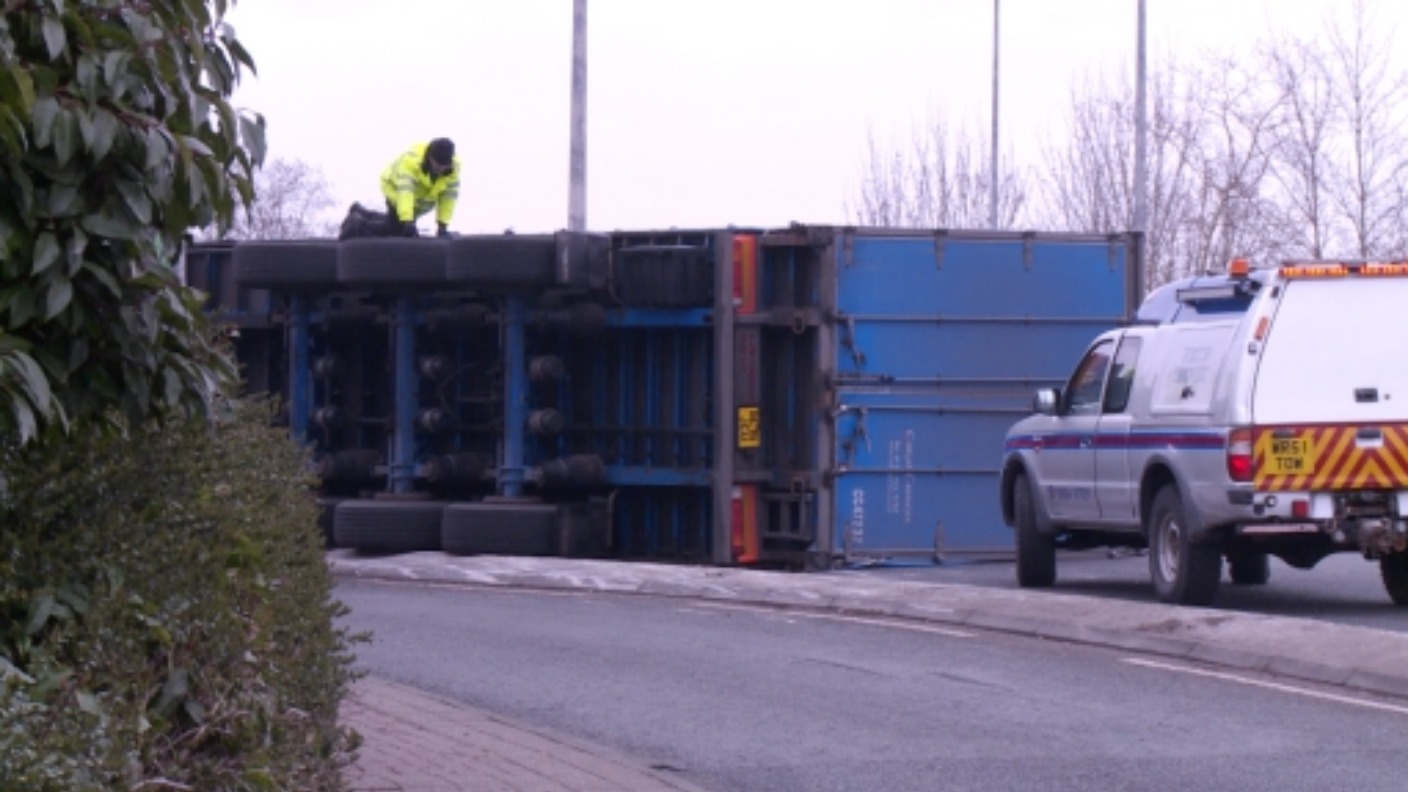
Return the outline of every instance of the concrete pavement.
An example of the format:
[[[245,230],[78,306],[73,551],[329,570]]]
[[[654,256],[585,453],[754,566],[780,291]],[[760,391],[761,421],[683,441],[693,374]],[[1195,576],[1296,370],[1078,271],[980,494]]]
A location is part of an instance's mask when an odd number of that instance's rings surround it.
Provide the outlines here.
[[[333,550],[326,556],[332,572],[340,578],[633,594],[723,601],[918,620],[1126,650],[1408,699],[1408,634],[1318,621],[1089,597],[1064,593],[894,580],[875,575],[765,572],[754,570],[552,558],[458,557],[436,552],[366,557],[347,550]],[[358,791],[440,792],[451,790],[693,790],[693,786],[600,748],[535,731],[504,719],[373,678],[360,682],[343,718],[365,737],[360,762],[351,775]]]
[[[354,727],[364,738],[357,763],[346,775],[353,792],[695,792],[698,788],[603,748],[540,730],[405,686],[369,676],[357,682],[342,714],[345,723]]]

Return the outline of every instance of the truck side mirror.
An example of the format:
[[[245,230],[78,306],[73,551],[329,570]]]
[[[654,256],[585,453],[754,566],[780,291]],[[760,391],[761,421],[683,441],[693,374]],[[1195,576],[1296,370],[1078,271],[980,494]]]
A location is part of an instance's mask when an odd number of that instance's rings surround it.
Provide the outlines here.
[[[1035,413],[1046,415],[1057,415],[1061,395],[1060,388],[1043,388],[1036,391],[1032,403],[1032,408]]]

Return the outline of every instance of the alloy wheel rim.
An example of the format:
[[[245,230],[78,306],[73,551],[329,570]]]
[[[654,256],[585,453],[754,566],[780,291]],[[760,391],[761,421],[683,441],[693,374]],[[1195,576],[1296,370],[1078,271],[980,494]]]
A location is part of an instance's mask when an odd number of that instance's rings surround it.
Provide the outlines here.
[[[1179,564],[1181,528],[1176,518],[1172,515],[1168,515],[1160,525],[1159,553],[1158,558],[1161,575],[1166,581],[1172,581],[1176,579]]]

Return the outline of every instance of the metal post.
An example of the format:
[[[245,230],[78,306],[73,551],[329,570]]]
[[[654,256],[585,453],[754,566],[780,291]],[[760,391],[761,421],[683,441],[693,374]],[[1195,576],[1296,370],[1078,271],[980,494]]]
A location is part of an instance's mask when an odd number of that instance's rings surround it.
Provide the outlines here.
[[[1146,0],[1138,0],[1135,113],[1135,146],[1133,216],[1134,231],[1141,234],[1148,231],[1147,205],[1148,184],[1147,161],[1146,35]]]
[[[734,385],[735,365],[735,310],[733,304],[733,241],[731,233],[721,232],[714,237],[714,301],[713,344],[714,389],[712,407],[712,485],[713,529],[711,539],[711,560],[717,565],[733,564],[731,542],[731,524],[734,477],[735,421]]]
[[[571,92],[571,122],[569,178],[569,209],[568,228],[572,231],[584,231],[586,218],[585,195],[586,167],[586,132],[587,34],[587,0],[574,0],[573,19],[573,46]]]
[[[415,339],[416,323],[414,297],[403,295],[396,298],[393,329],[394,359],[394,407],[389,474],[389,491],[396,493],[408,493],[413,491],[415,474],[415,424],[419,406],[419,394]]]
[[[526,426],[528,418],[527,390],[526,333],[527,307],[524,297],[510,296],[505,299],[502,325],[503,339],[504,419],[502,460],[499,475],[501,494],[506,497],[521,497],[525,478],[524,458],[526,443]]]
[[[992,229],[998,228],[999,220],[998,202],[999,198],[999,78],[1000,0],[994,0],[992,91],[992,128],[990,178],[990,209],[989,224]]]

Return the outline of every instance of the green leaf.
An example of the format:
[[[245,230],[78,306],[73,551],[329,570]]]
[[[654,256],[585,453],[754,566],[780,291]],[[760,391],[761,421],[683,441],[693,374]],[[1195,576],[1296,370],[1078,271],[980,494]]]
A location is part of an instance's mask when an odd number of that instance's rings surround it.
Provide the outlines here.
[[[9,314],[8,329],[13,330],[25,326],[38,312],[34,291],[27,289],[13,289],[8,294],[6,304]]]
[[[242,144],[249,150],[252,159],[255,164],[259,164],[263,162],[266,155],[265,125],[263,115],[253,114],[252,118],[248,115],[240,115],[240,135]]]
[[[62,22],[57,16],[45,15],[42,21],[42,31],[50,61],[57,60],[64,51],[67,43],[66,34]]]
[[[26,629],[26,634],[32,636],[37,635],[44,628],[60,606],[52,595],[48,593],[42,593],[34,603],[30,620]]]
[[[28,114],[32,112],[35,99],[33,79],[28,71],[16,63],[5,70],[6,79],[1,84],[7,89],[3,91],[6,104],[17,105],[23,114]]]
[[[88,238],[81,228],[73,228],[65,251],[66,259],[66,273],[70,278],[77,274],[83,265],[83,257],[87,247]]]
[[[119,49],[115,49],[103,57],[103,82],[107,84],[107,88],[117,96],[121,96],[122,79],[127,78],[127,62],[131,60],[131,55]]]
[[[67,110],[61,110],[56,117],[53,130],[54,138],[53,142],[57,162],[61,166],[66,165],[77,151],[79,142],[78,125],[73,113]]]
[[[188,671],[179,668],[172,671],[165,683],[158,699],[152,708],[154,713],[164,719],[168,718],[174,713],[176,709],[189,695]]]
[[[125,204],[136,220],[143,225],[150,224],[152,217],[151,203],[140,184],[126,180],[117,182],[118,189],[124,200]]]
[[[122,299],[122,291],[118,282],[110,272],[93,264],[85,262],[82,266],[82,269],[104,286],[112,295],[116,299]]]
[[[96,696],[89,692],[80,690],[76,694],[76,699],[80,710],[88,714],[96,716],[102,712]]]
[[[88,233],[94,236],[111,239],[130,240],[136,239],[142,230],[135,222],[125,219],[116,218],[108,214],[90,214],[81,221],[81,227]]]
[[[54,235],[47,231],[40,234],[36,241],[31,274],[39,274],[44,272],[60,259],[61,249]]]
[[[80,94],[91,103],[96,100],[98,87],[97,83],[99,71],[96,56],[91,53],[86,53],[79,58],[75,73],[75,78]]]
[[[50,189],[47,210],[51,217],[64,217],[70,214],[77,204],[78,190],[76,186],[65,184],[54,184]]]
[[[72,301],[73,291],[72,282],[66,278],[58,278],[51,283],[47,294],[46,309],[44,317],[46,321],[51,319],[66,309]]]
[[[34,143],[39,148],[46,148],[52,143],[54,121],[59,111],[59,106],[56,100],[50,96],[45,96],[36,100],[33,112]]]
[[[93,132],[92,140],[89,144],[90,153],[94,162],[99,161],[105,157],[111,149],[116,139],[119,128],[119,120],[105,108],[95,108],[91,116]]]

